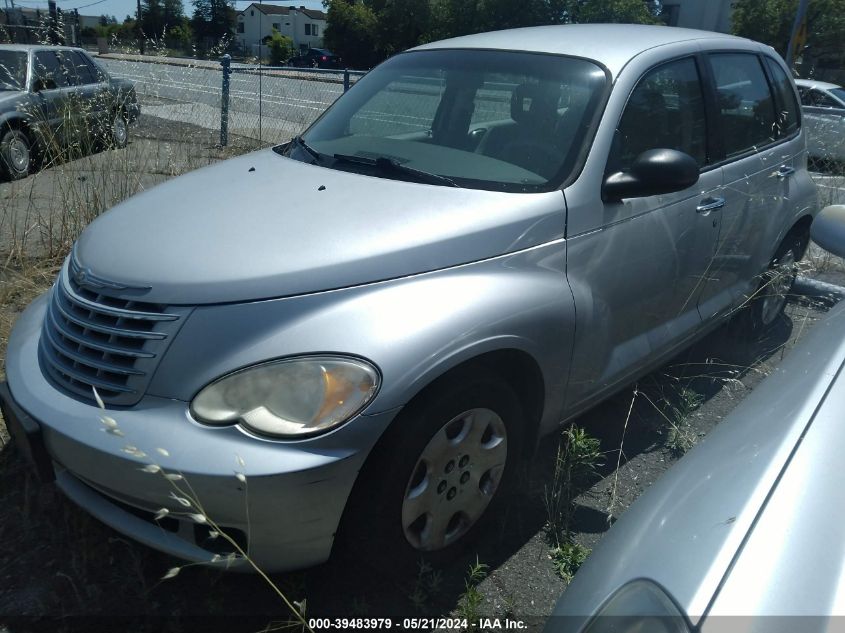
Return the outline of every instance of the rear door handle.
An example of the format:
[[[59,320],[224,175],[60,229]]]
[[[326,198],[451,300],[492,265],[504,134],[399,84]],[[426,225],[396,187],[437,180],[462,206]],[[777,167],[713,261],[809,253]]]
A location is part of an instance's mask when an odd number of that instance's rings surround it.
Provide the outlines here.
[[[721,197],[709,197],[702,200],[696,208],[696,212],[706,214],[715,210],[720,209],[725,206],[725,199]]]
[[[781,166],[776,173],[776,176],[781,180],[782,180],[791,175],[795,173],[795,168],[788,166]]]

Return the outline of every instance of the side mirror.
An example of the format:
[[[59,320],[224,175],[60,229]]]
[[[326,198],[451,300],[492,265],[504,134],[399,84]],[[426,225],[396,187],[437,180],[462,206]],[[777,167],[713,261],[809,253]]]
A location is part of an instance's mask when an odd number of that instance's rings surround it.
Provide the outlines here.
[[[652,149],[644,152],[635,159],[629,171],[610,174],[604,181],[602,192],[602,199],[607,202],[620,200],[624,198],[642,197],[670,193],[683,190],[695,184],[699,178],[699,166],[696,160],[686,153],[671,149]]]
[[[831,205],[823,209],[816,217],[812,223],[810,230],[812,240],[822,248],[840,257],[845,257],[845,205]]]

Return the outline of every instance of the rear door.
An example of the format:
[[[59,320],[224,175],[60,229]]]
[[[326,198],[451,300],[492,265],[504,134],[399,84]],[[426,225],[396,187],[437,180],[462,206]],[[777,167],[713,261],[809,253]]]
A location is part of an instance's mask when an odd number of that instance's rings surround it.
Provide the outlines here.
[[[796,154],[802,153],[794,95],[788,105],[778,93],[793,90],[782,68],[776,67],[779,74],[776,83],[767,57],[756,52],[710,52],[707,57],[715,88],[717,128],[721,138],[725,205],[721,212],[721,228],[712,267],[699,300],[699,310],[704,320],[730,311],[744,304],[757,289],[760,274],[765,270],[775,250],[779,233],[783,228],[795,167]]]

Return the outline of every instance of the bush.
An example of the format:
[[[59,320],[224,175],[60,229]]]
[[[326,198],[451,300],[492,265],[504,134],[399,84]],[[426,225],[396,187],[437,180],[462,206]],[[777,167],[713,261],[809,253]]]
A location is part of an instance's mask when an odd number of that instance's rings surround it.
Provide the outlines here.
[[[291,38],[282,35],[274,28],[268,42],[270,62],[271,65],[278,66],[282,65],[290,59],[294,53],[294,44]]]

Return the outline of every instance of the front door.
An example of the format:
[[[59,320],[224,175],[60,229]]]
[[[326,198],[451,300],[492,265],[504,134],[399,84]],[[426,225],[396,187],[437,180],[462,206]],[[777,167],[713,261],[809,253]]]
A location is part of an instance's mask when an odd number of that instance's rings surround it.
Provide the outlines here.
[[[660,356],[671,351],[697,332],[701,322],[697,308],[698,297],[705,284],[719,231],[722,178],[721,170],[709,166],[706,116],[698,62],[693,56],[662,64],[644,75],[632,92],[620,120],[608,161],[607,173],[629,170],[636,157],[646,150],[663,148],[676,149],[693,156],[702,168],[698,184],[676,193],[604,203],[602,229],[567,238],[567,274],[578,306],[577,329],[568,403],[574,408],[607,392]]]

